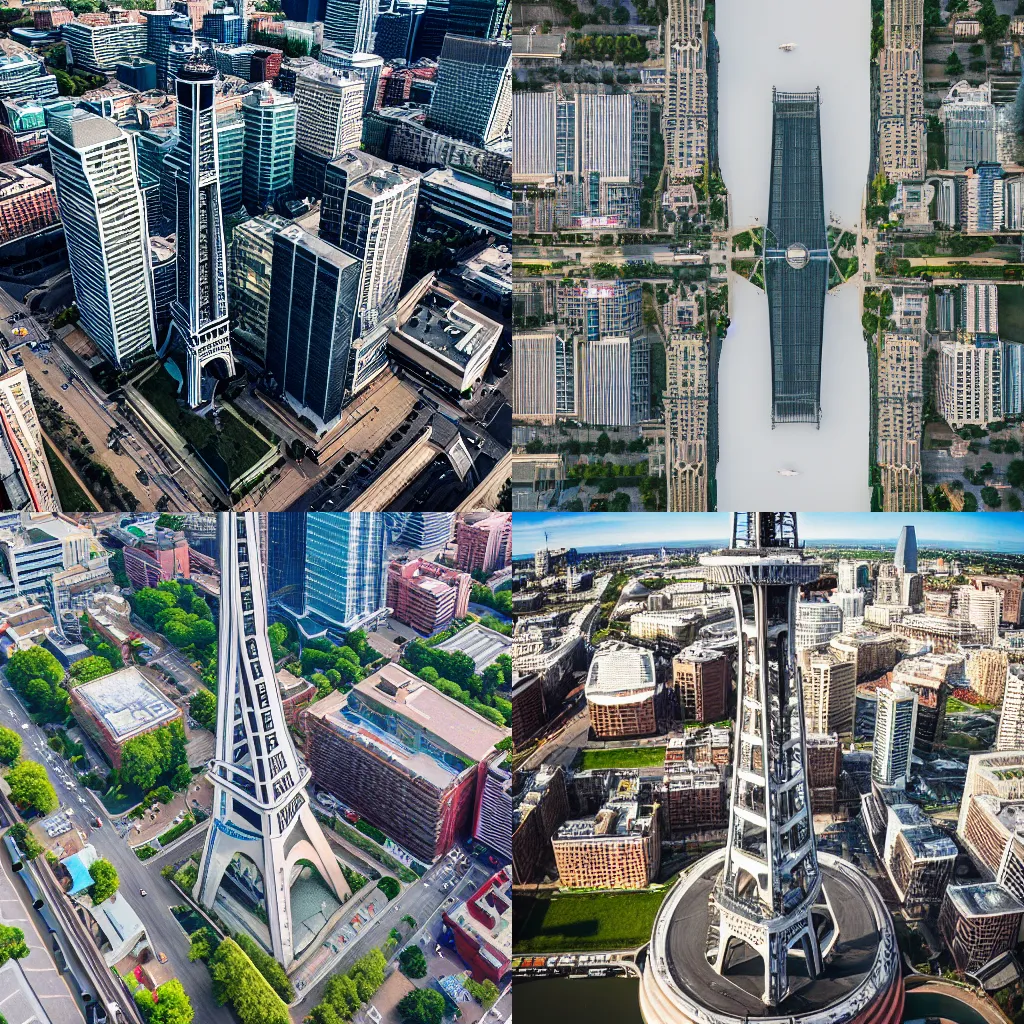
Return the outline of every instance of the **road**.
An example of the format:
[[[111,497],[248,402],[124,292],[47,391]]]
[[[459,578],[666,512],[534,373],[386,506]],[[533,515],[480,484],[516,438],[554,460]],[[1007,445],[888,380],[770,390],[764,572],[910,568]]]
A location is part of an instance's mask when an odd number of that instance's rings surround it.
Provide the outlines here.
[[[180,860],[188,851],[179,849],[162,858],[155,857],[146,862],[141,862],[110,825],[95,829],[90,823],[97,813],[91,797],[77,784],[65,761],[48,748],[43,730],[31,722],[4,678],[0,693],[0,722],[18,730],[23,737],[23,755],[45,765],[62,807],[70,809],[101,857],[110,861],[117,869],[123,892],[144,923],[154,948],[167,954],[166,976],[179,978],[190,995],[197,1020],[207,1024],[235,1024],[232,1012],[214,1002],[208,970],[202,962],[191,963],[188,959],[188,940],[167,908],[181,903],[179,894],[159,872],[167,861]],[[138,894],[144,888],[149,895],[144,898]]]
[[[533,770],[544,764],[559,764],[567,768],[576,755],[577,750],[586,745],[590,726],[589,714],[585,704],[578,712],[549,737],[545,737],[538,748],[527,757],[522,766],[522,770]]]

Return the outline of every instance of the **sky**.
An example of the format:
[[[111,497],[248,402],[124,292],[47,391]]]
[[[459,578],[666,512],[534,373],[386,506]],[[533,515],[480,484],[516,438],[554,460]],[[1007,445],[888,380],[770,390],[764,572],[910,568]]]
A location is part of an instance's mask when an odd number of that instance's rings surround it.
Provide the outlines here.
[[[550,547],[575,547],[580,551],[608,546],[643,547],[701,541],[727,542],[731,527],[731,513],[515,513],[513,517],[513,555],[528,555],[543,547],[546,530]],[[895,545],[903,525],[914,524],[920,548],[932,544],[977,549],[1024,551],[1024,513],[806,513],[797,515],[800,536],[805,541],[854,540]]]

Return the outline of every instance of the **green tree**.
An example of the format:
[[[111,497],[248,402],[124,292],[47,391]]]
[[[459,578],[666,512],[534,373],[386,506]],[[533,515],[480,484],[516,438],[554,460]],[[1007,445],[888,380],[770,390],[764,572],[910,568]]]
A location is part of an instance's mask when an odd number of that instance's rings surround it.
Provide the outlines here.
[[[1024,487],[1024,460],[1018,459],[1010,461],[1007,471],[1007,479],[1011,486],[1018,488]]]
[[[334,974],[328,981],[324,991],[325,1001],[331,1005],[342,1020],[350,1020],[361,1005],[359,994],[355,981],[346,974]]]
[[[952,77],[958,76],[962,74],[964,69],[963,64],[959,56],[954,50],[950,54],[946,61],[945,70],[946,74]]]
[[[339,1015],[331,1003],[325,1001],[315,1007],[305,1019],[308,1024],[342,1024],[347,1019]]]
[[[467,978],[465,984],[467,990],[482,1006],[485,1010],[489,1009],[497,1000],[500,994],[498,987],[489,979],[485,979],[481,984],[471,978]]]
[[[175,607],[177,598],[175,594],[164,589],[142,588],[135,595],[135,609],[138,614],[151,625],[155,625],[156,617],[159,612]]]
[[[35,646],[25,651],[18,651],[11,656],[8,662],[6,671],[8,680],[19,692],[32,679],[41,678],[53,688],[63,682],[65,673],[60,663],[49,651],[39,646]]]
[[[400,885],[397,880],[390,876],[384,876],[378,881],[378,886],[387,897],[389,901],[395,899],[398,895],[400,891]]]
[[[6,778],[11,791],[11,798],[19,808],[35,810],[42,814],[47,814],[55,810],[58,805],[57,795],[42,764],[30,760],[23,760],[7,771]]]
[[[241,947],[233,940],[229,938],[221,942],[209,962],[214,998],[221,1004],[230,1003],[242,1024],[292,1024],[286,1005],[259,972]]]
[[[20,756],[22,744],[21,736],[13,730],[0,726],[0,762],[9,765],[13,764]]]
[[[407,994],[398,1004],[397,1009],[404,1024],[441,1024],[444,1016],[445,1006],[444,997],[438,992],[431,989],[418,989]]]
[[[424,954],[418,946],[412,945],[403,950],[399,956],[399,960],[402,972],[411,978],[416,979],[424,977],[427,972],[427,964]]]
[[[200,688],[190,696],[189,709],[192,716],[201,726],[212,731],[216,730],[217,718],[217,699],[215,695],[205,688]]]
[[[171,778],[180,766],[187,763],[186,740],[183,727],[179,720],[168,725],[129,740],[122,749],[121,777],[126,782],[147,791],[153,788],[161,777]]]
[[[383,983],[387,964],[385,957],[380,949],[373,949],[355,962],[348,972],[349,977],[354,981],[361,1001],[365,1003],[370,1000]]]
[[[207,925],[190,934],[189,960],[193,962],[197,960],[209,961],[219,944],[219,940],[215,932]]]
[[[194,1013],[190,1000],[179,979],[173,979],[159,986],[155,991],[151,992],[143,987],[136,991],[135,1001],[147,1024],[192,1024]]]
[[[89,892],[94,904],[100,904],[116,893],[119,887],[119,878],[116,868],[107,860],[102,858],[95,861],[88,869],[93,882]]]
[[[611,444],[609,436],[606,432],[602,432],[599,436],[596,445],[596,453],[600,456],[605,456],[610,452]]]
[[[19,960],[27,957],[30,952],[25,940],[23,931],[19,928],[0,924],[0,967],[11,959]]]
[[[246,933],[236,933],[235,940],[249,957],[255,967],[285,1003],[290,1003],[295,995],[293,987],[282,965],[260,947]]]
[[[74,685],[80,685],[109,674],[115,670],[109,661],[104,657],[93,655],[75,663],[70,673],[72,677]]]

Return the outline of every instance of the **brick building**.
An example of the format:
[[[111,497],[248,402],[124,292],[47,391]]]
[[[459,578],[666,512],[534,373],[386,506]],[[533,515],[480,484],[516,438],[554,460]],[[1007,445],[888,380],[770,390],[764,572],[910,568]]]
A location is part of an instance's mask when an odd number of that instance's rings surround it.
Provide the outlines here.
[[[635,737],[653,735],[657,730],[657,707],[663,687],[656,679],[654,656],[650,651],[616,643],[605,643],[598,648],[592,660],[585,685],[585,692],[590,718],[591,728],[595,736],[602,739]]]
[[[989,648],[967,650],[966,676],[969,686],[987,702],[997,704],[1002,701],[1009,669],[1008,651]]]
[[[126,545],[123,550],[125,571],[134,589],[157,586],[160,582],[181,577],[186,578],[190,577],[190,552],[185,534],[181,531],[158,529],[154,535],[141,538],[133,545]]]
[[[842,748],[837,734],[810,733],[807,737],[807,773],[813,813],[835,813],[838,805],[838,787],[842,764]]]
[[[392,615],[399,621],[411,626],[422,634],[429,635],[445,628],[456,618],[462,619],[467,615],[472,581],[471,575],[425,559],[419,558],[405,562],[392,562],[387,569],[387,605],[394,610]]]
[[[558,826],[570,816],[565,771],[561,766],[544,765],[534,773],[518,776],[518,789],[513,798],[513,835],[512,840],[514,880],[516,884],[525,884],[537,880],[539,872],[554,861],[551,839]]]
[[[677,838],[689,830],[723,827],[728,819],[724,776],[718,768],[710,765],[699,765],[693,762],[675,762],[666,765],[662,789],[662,807],[669,837]]]
[[[720,721],[729,717],[730,675],[729,660],[723,652],[692,645],[673,658],[673,685],[675,704],[682,720],[689,722],[708,723]]]
[[[489,980],[500,987],[511,966],[512,932],[511,872],[504,867],[490,878],[465,901],[444,912],[443,923],[451,930],[458,954],[469,967],[476,982]]]
[[[473,514],[465,516],[457,523],[455,536],[457,549],[456,566],[462,572],[480,571],[488,573],[511,564],[512,532],[512,520],[511,513],[494,512],[485,514]]]
[[[1024,581],[1021,577],[1002,577],[981,576],[972,578],[971,583],[975,588],[983,591],[992,590],[998,591],[1002,597],[1001,622],[1011,627],[1015,627],[1021,624],[1022,600],[1022,585]]]
[[[41,167],[31,166],[21,167],[10,163],[0,164],[0,245],[59,223],[60,217],[53,178],[50,173]]]
[[[512,733],[514,746],[519,747],[525,744],[544,727],[547,721],[546,706],[541,674],[537,673],[519,677],[514,683],[511,695],[512,709]]]

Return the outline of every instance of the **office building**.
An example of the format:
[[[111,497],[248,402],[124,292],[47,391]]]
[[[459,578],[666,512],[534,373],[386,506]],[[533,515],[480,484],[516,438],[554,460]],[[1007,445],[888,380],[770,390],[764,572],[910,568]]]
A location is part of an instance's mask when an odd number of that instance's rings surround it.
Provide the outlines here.
[[[354,392],[353,361],[353,330],[362,267],[360,261],[293,224],[275,233],[271,283],[266,363],[277,384],[278,390],[301,414],[310,417],[321,432],[335,423]]]
[[[554,327],[513,335],[513,408],[517,421],[551,424],[560,416],[575,416],[577,408],[576,393],[576,346],[574,340]]]
[[[157,68],[154,62],[141,57],[133,57],[117,62],[115,69],[115,74],[118,81],[127,86],[140,92],[154,90],[157,86]]]
[[[868,565],[866,561],[854,561],[843,559],[837,562],[836,568],[838,587],[839,591],[852,591],[866,588],[869,582]]]
[[[296,132],[297,108],[293,98],[274,90],[267,83],[243,96],[241,112],[245,127],[243,200],[247,208],[254,213],[262,212],[280,196],[289,192],[292,186]]]
[[[378,513],[308,513],[306,517],[306,538],[305,607],[308,614],[336,629],[348,631],[374,619],[385,608],[384,557],[386,538],[383,517]]]
[[[453,537],[455,521],[455,513],[403,513],[401,519],[401,530],[397,540],[415,551],[435,551],[443,549]]]
[[[673,512],[706,511],[708,507],[708,454],[717,451],[714,443],[715,431],[711,414],[711,372],[709,343],[702,333],[673,331],[666,346],[666,391],[664,395],[667,492],[667,510]]]
[[[950,426],[956,429],[969,424],[983,427],[1003,417],[1002,394],[1001,344],[997,339],[969,343],[958,341],[944,341],[940,348],[938,410]]]
[[[838,807],[838,788],[842,771],[842,745],[836,733],[829,734],[809,732],[807,738],[807,771],[812,810],[816,813],[835,813]]]
[[[963,654],[955,652],[945,653],[929,653],[901,660],[893,669],[892,681],[906,686],[917,695],[917,719],[915,733],[916,742],[930,744],[941,740],[943,736],[947,701],[952,692],[965,684],[965,659]]]
[[[229,300],[233,332],[242,352],[262,365],[267,362],[267,335],[270,310],[274,241],[277,232],[289,226],[289,222],[275,214],[270,213],[237,224],[232,235],[228,274]]]
[[[349,76],[361,79],[365,83],[364,104],[364,113],[371,113],[377,108],[381,77],[384,65],[383,58],[373,53],[358,52],[352,53],[342,50],[335,46],[328,45],[321,51],[318,60],[326,66],[345,73]]]
[[[312,66],[304,67],[296,74],[294,98],[297,109],[296,146],[307,152],[332,160],[346,151],[359,148],[362,129],[362,114],[365,86],[361,79],[343,75],[316,63]]]
[[[49,137],[51,159],[81,326],[103,354],[119,368],[155,348],[154,313],[145,204],[139,185],[130,141],[126,133],[110,120],[77,111],[73,116],[55,121]]]
[[[595,653],[586,679],[585,692],[592,731],[596,737],[603,739],[618,739],[651,735],[657,731],[657,711],[664,685],[657,681],[653,654],[647,650],[613,642],[602,644]]]
[[[236,109],[218,113],[216,120],[217,147],[220,178],[220,198],[222,215],[228,217],[237,213],[242,209],[243,199],[243,173],[247,131],[245,123]]]
[[[492,145],[508,134],[511,120],[511,43],[503,39],[477,39],[449,34],[445,38],[438,66],[437,79],[426,124],[435,131],[485,147]]]
[[[844,661],[851,662],[856,666],[857,682],[873,678],[892,669],[899,657],[897,637],[892,632],[880,634],[867,629],[856,629],[847,631],[830,640],[829,649]]]
[[[578,415],[581,421],[591,425],[622,426],[639,423],[649,416],[649,382],[650,366],[649,345],[645,334],[630,337],[605,337],[595,341],[581,342],[578,347]]]
[[[216,43],[234,46],[242,44],[246,38],[246,27],[245,18],[231,6],[219,5],[204,15],[201,27],[196,32],[197,37]]]
[[[966,653],[966,675],[968,684],[972,690],[980,695],[984,701],[993,704],[1002,703],[1009,671],[1008,651],[989,648],[969,649]],[[1018,744],[1014,743],[1012,749],[1018,749]],[[1024,742],[1024,732],[1020,738]]]
[[[352,893],[309,802],[310,769],[296,753],[275,675],[274,659],[267,636],[268,616],[258,513],[228,513],[218,514],[220,588],[218,702],[221,709],[237,708],[237,715],[221,714],[217,728],[215,754],[209,764],[214,820],[205,839],[192,896],[198,904],[230,920],[233,932],[242,929],[262,943],[279,963],[289,966],[314,944],[335,911]],[[234,898],[217,897],[222,887]],[[308,867],[307,884],[298,882]]]
[[[998,290],[995,284],[966,284],[961,287],[960,321],[963,332],[971,341],[980,336],[998,336],[999,331],[998,310]]]
[[[978,86],[971,86],[965,79],[952,85],[943,101],[939,115],[944,131],[946,160],[944,165],[951,171],[962,171],[980,164],[997,162],[996,137],[996,112],[993,104],[991,82],[985,82]]]
[[[662,784],[662,808],[669,838],[683,838],[689,832],[723,827],[727,820],[725,779],[720,769],[709,765],[683,761],[666,764]]]
[[[177,296],[172,306],[172,321],[186,355],[187,403],[194,408],[203,403],[202,370],[217,361],[228,376],[236,374],[231,346],[227,302],[226,250],[221,205],[221,183],[218,159],[218,134],[214,106],[215,68],[197,53],[182,67],[175,82],[179,142],[177,150],[183,163],[176,176],[178,269]]]
[[[1001,592],[994,588],[982,589],[969,585],[958,588],[957,595],[958,614],[969,622],[975,627],[978,641],[988,646],[992,646],[998,638],[1002,612],[1001,608],[1002,598]]]
[[[947,888],[939,914],[938,929],[959,971],[970,973],[976,972],[1001,954],[1016,947],[1024,913],[1024,903],[1003,886],[994,882],[977,882],[966,885],[952,886]]]
[[[1015,627],[1020,624],[1022,607],[1022,585],[1024,581],[1018,576],[999,577],[983,576],[972,577],[971,583],[977,588],[984,590],[992,590],[998,592],[1001,598],[1001,624],[1008,626]]]
[[[1024,343],[1002,341],[1002,395],[1004,416],[1010,417],[1024,415]]]
[[[506,865],[487,880],[465,900],[445,910],[441,918],[453,937],[457,954],[469,968],[474,980],[478,983],[489,981],[498,986],[503,985],[511,967],[512,935],[513,926],[512,913],[511,870]]]
[[[799,601],[797,607],[796,631],[795,642],[797,651],[826,648],[833,637],[842,632],[844,614],[841,605],[831,601]]]
[[[623,778],[594,817],[565,821],[551,838],[561,888],[616,889],[644,889],[656,878],[660,862],[659,806],[646,806],[639,802],[639,779]]]
[[[152,534],[142,537],[134,544],[123,546],[123,557],[125,572],[135,590],[157,587],[161,582],[182,578],[187,579],[191,576],[190,549],[184,532],[160,528]]]
[[[836,733],[842,736],[852,736],[853,732],[856,703],[856,664],[843,661],[830,650],[811,650],[804,652],[802,659],[805,666],[802,679],[804,712],[810,733]]]
[[[41,428],[33,402],[27,373],[24,368],[18,368],[0,375],[0,500],[4,509],[60,513],[61,507],[43,444]]]
[[[1024,749],[1024,673],[1018,665],[1012,665],[1006,676],[995,746],[996,751],[1012,751]]]
[[[472,581],[471,576],[440,564],[420,558],[406,562],[392,561],[387,569],[387,606],[393,609],[392,616],[423,634],[430,635],[446,628],[457,618],[462,619],[467,615]]]
[[[918,699],[916,693],[905,685],[894,682],[890,688],[881,688],[876,689],[877,705],[871,771],[873,781],[880,786],[904,789],[910,778],[918,709]]]
[[[0,40],[0,98],[17,97],[32,97],[38,99],[58,96],[57,78],[46,71],[44,60],[34,52],[9,39]]]
[[[301,613],[305,604],[306,536],[306,513],[270,513],[267,517],[267,584],[268,600],[272,606],[280,604]]]
[[[672,685],[679,717],[685,722],[708,723],[720,722],[730,717],[731,674],[729,661],[724,652],[698,646],[690,646],[675,656],[672,662]]]
[[[319,230],[320,238],[359,261],[360,275],[354,313],[353,354],[350,364],[350,390],[355,395],[387,367],[388,319],[397,309],[417,204],[419,175],[409,169],[387,164],[366,153],[351,152],[332,161],[326,168]]]
[[[666,63],[663,127],[666,163],[671,171],[686,177],[694,177],[703,173],[705,163],[709,161],[708,143],[709,139],[707,53],[704,34],[704,0],[669,0],[666,30]]]
[[[456,566],[460,571],[471,573],[475,571],[490,573],[511,564],[512,540],[512,518],[510,513],[494,512],[469,515],[457,522],[455,535],[457,551]]]
[[[348,694],[336,692],[310,706],[305,713],[307,738],[306,757],[318,784],[387,834],[416,857],[430,864],[467,834],[472,825],[477,779],[485,775],[488,761],[494,759],[494,748],[508,733],[399,666],[391,664],[356,685]]]
[[[642,310],[642,283],[638,281],[615,280],[607,282],[597,280],[579,281],[563,280],[556,287],[555,315],[558,323],[585,334],[588,340],[596,340],[603,336],[621,336],[640,331],[643,327]]]
[[[378,8],[378,4],[372,0],[326,0],[326,12],[324,20],[324,38],[335,43],[337,48],[350,54],[370,51]]]
[[[157,86],[162,89],[166,89],[168,85],[168,68],[167,59],[171,43],[171,21],[179,16],[171,9],[140,12],[145,24],[146,34],[145,56],[156,65]]]
[[[883,47],[878,57],[880,94],[878,123],[880,164],[890,181],[923,181],[927,165],[926,126],[923,103],[923,60],[924,12],[922,0],[885,0],[883,14]]]
[[[882,860],[900,902],[909,908],[924,908],[939,903],[953,878],[953,872],[958,854],[957,845],[947,834],[933,824],[917,805],[909,804],[886,805],[886,829]]]
[[[923,353],[920,334],[916,331],[886,331],[878,358],[877,460],[881,472],[883,512],[918,511],[922,503],[921,444],[923,425]]]
[[[477,230],[498,235],[507,241],[511,239],[513,203],[509,189],[480,177],[451,168],[433,168],[425,173],[420,180],[420,200],[424,209],[434,216],[463,230]]]
[[[980,163],[975,170],[968,170],[965,177],[964,188],[966,207],[966,217],[962,220],[964,230],[968,233],[984,233],[999,232],[1003,222],[1003,212],[1004,192],[1002,181],[1003,174],[1002,167],[997,163]]]
[[[113,74],[119,61],[136,56],[144,56],[147,49],[147,28],[146,23],[131,21],[92,25],[77,19],[61,27],[61,34],[74,66],[92,74],[105,75]]]

